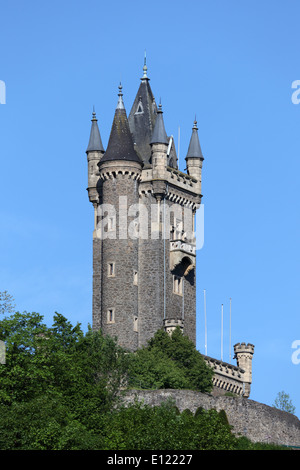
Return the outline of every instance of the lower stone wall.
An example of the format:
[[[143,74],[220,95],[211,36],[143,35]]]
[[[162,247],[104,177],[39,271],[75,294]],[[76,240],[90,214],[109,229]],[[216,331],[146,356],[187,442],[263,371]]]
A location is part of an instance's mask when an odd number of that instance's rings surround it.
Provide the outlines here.
[[[126,391],[123,399],[125,403],[132,403],[135,399],[151,406],[156,406],[169,399],[173,399],[179,410],[189,409],[194,413],[198,408],[222,410],[226,412],[229,423],[233,426],[233,433],[239,436],[245,436],[253,442],[271,443],[290,446],[300,446],[300,422],[298,418],[291,414],[263,404],[247,399],[239,397],[235,398],[223,396],[217,397],[211,395],[193,391],[185,390],[133,390]]]

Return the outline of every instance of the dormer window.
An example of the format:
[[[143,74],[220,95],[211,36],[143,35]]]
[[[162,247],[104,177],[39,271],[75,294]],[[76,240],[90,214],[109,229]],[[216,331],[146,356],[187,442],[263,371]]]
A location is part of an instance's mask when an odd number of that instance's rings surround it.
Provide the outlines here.
[[[143,114],[144,112],[144,111],[141,99],[140,98],[135,114]]]

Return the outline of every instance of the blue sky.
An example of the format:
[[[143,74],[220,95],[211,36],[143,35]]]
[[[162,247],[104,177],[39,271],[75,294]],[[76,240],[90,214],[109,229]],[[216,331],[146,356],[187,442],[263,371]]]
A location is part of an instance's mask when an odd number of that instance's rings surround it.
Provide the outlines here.
[[[300,79],[299,47],[300,37],[299,20],[300,6],[298,1],[185,1],[119,2],[81,1],[19,2],[2,2],[0,37],[1,62],[0,79],[6,84],[6,104],[0,104],[0,251],[0,290],[7,290],[14,296],[19,310],[38,311],[50,325],[55,311],[62,313],[75,324],[80,321],[84,328],[91,322],[93,209],[88,200],[86,154],[92,109],[95,104],[103,144],[107,144],[117,99],[118,85],[122,79],[125,107],[129,112],[139,85],[145,48],[151,87],[157,100],[162,100],[166,130],[177,140],[180,126],[180,167],[183,171],[195,113],[197,117],[201,145],[205,159],[203,169],[203,199],[205,214],[205,243],[197,255],[197,348],[204,352],[203,290],[206,289],[207,315],[208,355],[219,358],[221,339],[221,305],[224,304],[224,360],[229,361],[229,298],[232,298],[232,344],[244,341],[254,344],[252,399],[272,406],[279,391],[288,393],[300,417],[299,377],[300,366],[292,363],[292,342],[300,339],[299,302],[299,210],[300,106],[292,103],[292,82]]]

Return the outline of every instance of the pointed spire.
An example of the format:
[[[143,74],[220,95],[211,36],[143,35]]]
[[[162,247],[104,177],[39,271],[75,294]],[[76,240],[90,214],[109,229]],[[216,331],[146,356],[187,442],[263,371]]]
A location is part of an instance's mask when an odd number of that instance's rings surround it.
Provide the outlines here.
[[[89,142],[88,147],[85,153],[89,152],[94,151],[99,151],[104,152],[104,150],[98,125],[96,115],[95,109],[93,106],[92,121],[91,119],[92,124],[91,129]]]
[[[196,119],[196,115],[195,118],[194,124],[192,129],[192,133],[189,145],[188,152],[186,158],[199,158],[202,160],[204,160],[199,140],[197,123]]]
[[[168,140],[164,124],[162,106],[160,102],[156,119],[154,130],[150,141],[150,144],[159,143],[168,144]]]
[[[141,163],[141,161],[135,151],[126,113],[126,112],[122,96],[123,96],[121,83],[120,82],[118,95],[119,97],[109,139],[106,152],[99,163],[115,160],[134,161]]]

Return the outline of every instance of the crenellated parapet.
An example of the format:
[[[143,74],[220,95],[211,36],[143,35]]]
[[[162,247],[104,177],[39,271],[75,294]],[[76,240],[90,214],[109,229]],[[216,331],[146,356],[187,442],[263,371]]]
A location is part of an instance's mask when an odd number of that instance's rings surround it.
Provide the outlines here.
[[[164,329],[170,336],[176,328],[177,328],[178,326],[183,333],[184,324],[184,320],[182,319],[173,319],[167,318],[169,319],[165,319],[163,323],[164,323]]]
[[[99,174],[99,178],[103,180],[108,180],[126,177],[137,181],[141,181],[141,167],[139,163],[135,162],[126,162],[124,165],[124,162],[108,162],[105,164],[101,165]]]

